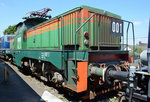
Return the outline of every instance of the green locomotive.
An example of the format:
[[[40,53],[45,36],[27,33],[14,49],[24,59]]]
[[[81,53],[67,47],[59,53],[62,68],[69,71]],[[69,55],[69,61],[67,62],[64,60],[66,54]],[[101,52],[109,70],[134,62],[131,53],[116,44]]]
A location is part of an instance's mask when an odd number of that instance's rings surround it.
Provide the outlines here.
[[[68,11],[55,17],[48,20],[41,18],[29,18],[22,22],[17,25],[17,32],[15,38],[11,42],[11,49],[6,51],[7,55],[11,61],[21,68],[29,70],[39,76],[44,76],[50,81],[79,93],[85,92],[90,90],[99,92],[103,90],[107,90],[115,85],[109,85],[105,89],[105,83],[110,83],[109,79],[105,77],[106,72],[110,66],[114,68],[114,70],[124,70],[127,68],[122,65],[128,61],[128,51],[122,48],[122,43],[121,38],[123,38],[123,32],[124,22],[119,15],[114,14],[110,12],[86,6],[81,6]]]

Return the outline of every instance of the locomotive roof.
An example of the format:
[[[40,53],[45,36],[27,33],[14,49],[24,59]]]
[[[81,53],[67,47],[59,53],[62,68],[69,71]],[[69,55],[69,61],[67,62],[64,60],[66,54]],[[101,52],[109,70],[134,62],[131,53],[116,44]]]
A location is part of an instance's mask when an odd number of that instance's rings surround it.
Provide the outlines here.
[[[121,18],[122,17],[118,15],[107,11],[105,10],[100,9],[91,7],[89,6],[82,5],[82,6],[77,7],[68,11],[61,14],[57,16],[56,17],[59,17],[70,13],[78,10],[83,8],[88,10],[92,11],[103,14],[106,12],[107,12],[107,15],[117,18]],[[52,19],[53,19],[53,18],[52,17]],[[50,20],[51,20],[51,19],[50,18]],[[55,17],[54,17],[54,18],[55,18]]]
[[[83,5],[79,7],[77,7],[75,8],[66,12],[60,15],[66,15],[64,14],[70,13],[77,10],[84,8],[85,9],[99,13],[105,14],[103,13],[107,12],[107,15],[109,15],[116,18],[120,18],[122,17],[118,15],[113,13],[109,12],[108,11],[96,8],[84,5]]]
[[[104,14],[106,11],[107,13],[107,15],[117,18],[121,18],[122,17],[118,15],[104,10],[95,8],[88,6],[83,5],[78,7],[77,7],[68,11],[63,13],[48,20],[49,21],[57,18],[61,16],[63,16],[72,12],[82,9],[82,8],[92,11]]]
[[[118,15],[104,10],[95,8],[88,6],[83,5],[78,7],[77,7],[68,11],[61,14],[52,18],[41,23],[35,26],[34,27],[37,27],[38,26],[53,20],[65,15],[70,13],[84,8],[85,9],[96,12],[101,14],[105,14],[106,12],[106,14],[115,18],[120,18],[122,17]],[[32,26],[32,28],[30,28],[30,29],[34,28]]]

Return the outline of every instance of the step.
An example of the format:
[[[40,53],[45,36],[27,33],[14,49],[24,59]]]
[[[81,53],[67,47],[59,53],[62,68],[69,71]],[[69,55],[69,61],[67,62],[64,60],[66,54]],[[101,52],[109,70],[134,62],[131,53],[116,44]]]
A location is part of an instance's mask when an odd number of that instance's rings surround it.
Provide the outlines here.
[[[71,59],[67,59],[67,61],[74,61],[75,59],[76,58],[69,58]],[[80,59],[76,59],[78,61],[85,61],[87,60]]]

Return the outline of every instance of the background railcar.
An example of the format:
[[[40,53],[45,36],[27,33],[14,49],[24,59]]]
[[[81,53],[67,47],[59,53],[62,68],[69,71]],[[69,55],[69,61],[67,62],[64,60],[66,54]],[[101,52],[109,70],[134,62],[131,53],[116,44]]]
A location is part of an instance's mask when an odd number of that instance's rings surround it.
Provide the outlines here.
[[[105,77],[109,68],[116,70],[127,70],[127,65],[123,64],[128,61],[128,51],[124,50],[124,44],[127,47],[128,43],[126,44],[121,41],[124,35],[123,33],[124,25],[123,27],[124,22],[119,15],[114,14],[110,12],[90,7],[86,6],[82,6],[73,9],[55,17],[48,20],[41,18],[29,18],[22,22],[17,25],[17,32],[15,38],[11,42],[12,46],[11,50],[7,50],[7,55],[11,61],[20,67],[24,69],[29,70],[39,76],[44,76],[50,81],[52,81],[59,85],[63,86],[76,92],[79,93],[91,90],[94,92],[96,91],[100,92],[106,89],[112,88],[114,85],[109,81],[110,79]],[[130,24],[132,22],[124,21]],[[104,85],[107,83],[109,85]]]
[[[9,49],[10,47],[10,39],[11,39],[16,35],[5,35],[1,37],[1,49]]]
[[[6,56],[6,52],[4,52],[8,49],[10,49],[10,39],[11,39],[15,36],[12,34],[8,35],[6,35],[2,36],[0,42],[1,40],[0,45],[0,55],[1,57],[5,57]]]

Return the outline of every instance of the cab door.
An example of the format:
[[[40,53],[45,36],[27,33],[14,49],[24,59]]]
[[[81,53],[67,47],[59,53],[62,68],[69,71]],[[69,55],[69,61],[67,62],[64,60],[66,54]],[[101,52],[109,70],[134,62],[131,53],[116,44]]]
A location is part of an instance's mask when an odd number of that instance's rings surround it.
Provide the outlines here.
[[[22,49],[22,37],[23,33],[22,35],[24,29],[23,28],[23,23],[19,23],[17,26],[16,36],[15,37],[14,44],[14,48],[17,49]]]

